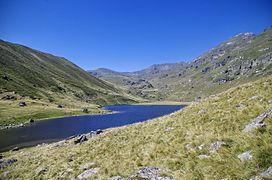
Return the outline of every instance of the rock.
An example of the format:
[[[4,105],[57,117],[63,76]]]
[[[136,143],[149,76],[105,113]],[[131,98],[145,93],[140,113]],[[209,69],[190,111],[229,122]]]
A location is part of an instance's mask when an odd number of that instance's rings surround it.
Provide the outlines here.
[[[265,125],[264,120],[267,118],[272,116],[272,108],[269,109],[252,120],[250,124],[246,125],[246,127],[241,131],[245,133],[251,132],[254,129],[259,128],[257,127],[263,126]]]
[[[227,144],[225,142],[221,141],[217,141],[213,143],[212,143],[209,149],[209,153],[212,154],[216,152],[218,149],[219,151],[219,149],[221,146]]]
[[[99,129],[95,131],[91,131],[90,134],[91,138],[93,138],[102,133],[103,133],[103,131]]]
[[[192,144],[186,144],[185,147],[188,151],[189,150],[193,149],[193,148]]]
[[[29,123],[34,123],[34,121],[31,117],[29,120]]]
[[[171,127],[169,127],[165,129],[165,132],[170,132],[175,129]]]
[[[99,168],[92,168],[90,169],[85,171],[77,176],[78,179],[88,179],[89,178],[99,171]]]
[[[24,127],[26,125],[22,123],[18,126],[20,127]]]
[[[60,108],[64,108],[65,106],[60,104],[56,107]]]
[[[46,168],[42,167],[38,167],[35,172],[36,172],[37,176],[38,175],[44,174],[47,170]]]
[[[90,167],[95,165],[95,163],[93,162],[89,162],[85,164],[80,166],[79,169],[84,170],[86,170],[90,168]]]
[[[83,142],[88,140],[86,136],[87,135],[80,135],[74,142],[74,144],[82,143]]]
[[[253,151],[247,151],[243,153],[238,155],[237,157],[243,162],[253,159],[251,158],[253,157],[251,153]]]
[[[21,107],[27,106],[25,105],[27,104],[23,101],[22,101],[17,104]]]
[[[69,168],[67,169],[66,170],[66,171],[61,173],[60,176],[61,179],[67,179],[67,177],[72,171],[73,173],[73,169]]]
[[[19,151],[19,147],[16,147],[11,150],[12,151]]]
[[[1,155],[0,153],[0,159],[4,158],[3,157],[2,153]]]
[[[252,178],[249,180],[253,180],[268,179],[272,179],[272,166],[270,166],[267,170],[259,174],[259,175]]]
[[[67,159],[69,163],[70,162],[73,161],[75,157],[74,155],[68,155]]]
[[[124,180],[126,179],[120,176],[114,176],[107,179],[108,180]]]
[[[11,171],[6,171],[1,174],[0,175],[0,180],[2,178],[7,179],[8,175],[10,172]]]
[[[170,180],[174,179],[172,177],[164,176],[160,176],[161,169],[160,169],[156,167],[143,167],[142,169],[133,175],[128,178],[129,180],[136,179],[158,180],[158,179],[161,180]]]
[[[6,160],[0,160],[0,169],[2,169],[8,166],[9,166],[14,163],[17,162],[17,159],[8,159]]]
[[[84,107],[82,110],[82,112],[87,113],[89,112],[88,109],[89,108]]]
[[[242,110],[247,109],[245,108],[247,107],[242,104],[238,104],[237,106],[236,104],[236,108],[239,110]]]
[[[2,75],[1,79],[2,78],[4,80],[8,81],[9,79],[10,78],[6,75]]]
[[[198,150],[202,150],[203,149],[205,145],[203,144],[199,145],[197,148]]]
[[[196,156],[201,159],[209,158],[211,156],[207,155],[203,154],[205,155],[202,155]]]
[[[206,110],[204,109],[200,109],[198,112],[198,114],[206,113]]]

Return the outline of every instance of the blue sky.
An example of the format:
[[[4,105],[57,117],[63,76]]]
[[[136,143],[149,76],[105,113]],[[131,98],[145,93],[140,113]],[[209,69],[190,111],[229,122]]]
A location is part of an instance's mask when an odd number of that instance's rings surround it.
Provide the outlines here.
[[[65,57],[86,70],[102,67],[120,71],[132,71],[141,69],[154,64],[191,60],[221,42],[241,32],[249,32],[260,33],[266,28],[272,25],[272,1],[268,0],[189,0],[185,1],[165,0],[55,0],[0,0],[0,39],[21,44],[46,52]]]

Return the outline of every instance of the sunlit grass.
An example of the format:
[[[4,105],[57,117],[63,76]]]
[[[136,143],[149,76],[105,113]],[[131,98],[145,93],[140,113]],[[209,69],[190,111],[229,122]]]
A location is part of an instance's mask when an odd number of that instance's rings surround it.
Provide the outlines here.
[[[150,121],[133,125],[127,127],[108,129],[105,133],[80,145],[72,145],[60,147],[43,146],[24,149],[18,152],[8,152],[3,154],[7,158],[15,158],[19,161],[2,171],[10,171],[10,178],[20,177],[23,179],[38,178],[38,176],[35,171],[38,167],[43,167],[47,169],[45,173],[39,176],[39,178],[49,179],[55,179],[65,172],[69,168],[74,170],[65,178],[70,178],[76,176],[82,172],[79,168],[79,166],[88,162],[95,162],[96,166],[100,168],[99,173],[94,176],[95,179],[104,179],[116,175],[127,176],[135,172],[144,166],[154,166],[159,167],[165,170],[167,175],[171,175],[176,179],[248,179],[266,169],[272,165],[272,117],[265,120],[266,126],[248,134],[242,133],[242,129],[254,118],[271,107],[272,91],[272,78],[270,77],[255,82],[231,89],[226,92],[208,98],[197,103],[193,103],[182,110],[168,116],[163,117]],[[197,155],[206,154],[211,143],[220,140],[227,143],[209,158],[203,159],[198,158]],[[236,155],[252,149],[253,159],[247,162],[241,162]],[[204,148],[198,151],[197,147],[204,143]],[[74,161],[68,161],[68,157],[73,155]],[[191,144],[192,149],[187,149],[186,144]]]

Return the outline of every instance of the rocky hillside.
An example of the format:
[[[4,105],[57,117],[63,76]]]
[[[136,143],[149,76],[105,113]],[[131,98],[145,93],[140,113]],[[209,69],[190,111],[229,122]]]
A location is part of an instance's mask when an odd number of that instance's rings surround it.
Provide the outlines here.
[[[252,33],[242,33],[222,43],[190,62],[186,63],[179,63],[155,65],[140,71],[128,73],[120,73],[116,72],[112,73],[107,73],[107,71],[101,74],[101,69],[91,71],[92,74],[109,82],[113,82],[131,91],[132,88],[136,94],[148,99],[162,100],[191,101],[196,99],[200,99],[238,85],[247,82],[272,74],[272,28],[269,28],[259,35],[255,35]],[[148,82],[149,86],[141,85],[139,89],[138,86],[132,86],[126,82],[130,81],[134,84],[138,84],[140,79],[141,82]],[[118,82],[115,81],[118,76]]]
[[[88,112],[100,112],[95,105],[129,103],[137,101],[131,96],[120,89],[91,75],[79,67],[64,58],[41,52],[24,46],[3,41],[0,41],[0,126],[5,125],[16,124],[27,121],[30,117],[36,119],[77,114],[81,114],[82,108],[86,107],[90,108]]]
[[[168,116],[162,117],[154,120],[125,127],[93,132],[74,138],[51,144],[45,144],[16,151],[3,153],[0,162],[0,178],[5,179],[73,179],[77,178],[104,179],[169,179],[256,179],[272,177],[272,76],[260,80],[237,87],[192,104],[181,110]]]

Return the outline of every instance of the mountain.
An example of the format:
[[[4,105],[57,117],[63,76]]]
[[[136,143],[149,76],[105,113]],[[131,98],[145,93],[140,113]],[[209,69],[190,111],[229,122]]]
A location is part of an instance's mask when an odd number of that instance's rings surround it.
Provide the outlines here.
[[[16,107],[15,102],[19,101],[29,101],[29,106],[32,104],[37,104],[41,102],[46,103],[46,105],[50,105],[57,104],[62,105],[59,107],[72,108],[93,105],[97,104],[101,105],[110,104],[118,104],[135,102],[135,98],[127,94],[122,90],[91,75],[76,65],[62,57],[55,56],[50,54],[41,52],[24,46],[7,42],[0,40],[0,98],[2,107],[6,107],[5,112],[4,112],[3,108],[0,109],[1,125],[4,120],[9,119],[16,123],[16,118],[8,112],[13,111],[20,112],[28,108],[14,109]],[[36,116],[35,113],[19,120],[25,120],[29,117]],[[28,109],[31,111],[36,108],[33,107]],[[42,115],[42,118],[47,117],[47,115]],[[46,108],[39,107],[40,111],[41,110]],[[8,102],[13,102],[13,104],[8,104]],[[24,111],[25,115],[29,113]],[[22,113],[17,115],[21,117]],[[61,110],[53,110],[55,112]],[[10,101],[11,100],[17,100],[17,101]],[[37,118],[41,118],[39,115]]]
[[[272,74],[272,28],[268,28],[257,36],[252,33],[241,33],[211,49],[207,52],[200,56],[190,62],[185,62],[153,65],[146,69],[139,71],[127,73],[121,73],[107,70],[101,73],[101,68],[90,72],[93,75],[109,82],[113,82],[118,85],[126,89],[131,93],[131,88],[133,93],[150,100],[163,100],[186,101],[191,101],[197,99],[204,98],[212,94],[218,93],[235,86]],[[127,83],[127,81],[133,82],[133,85],[139,81],[148,82],[149,86],[144,88],[138,88]],[[115,72],[113,73],[106,73],[108,72]],[[116,80],[118,76],[118,82]]]
[[[149,121],[119,128],[113,128],[105,130],[93,139],[88,132],[88,141],[75,145],[74,141],[78,138],[66,140],[51,144],[45,144],[12,152],[3,152],[3,160],[19,160],[9,166],[0,170],[0,178],[7,179],[17,178],[24,179],[75,179],[84,175],[92,179],[128,179],[152,179],[160,170],[159,175],[168,177],[155,179],[255,179],[256,176],[271,177],[272,153],[272,111],[271,107],[272,99],[272,77],[270,76],[229,90],[201,101],[194,103],[175,113]],[[250,132],[244,130],[252,127]]]

